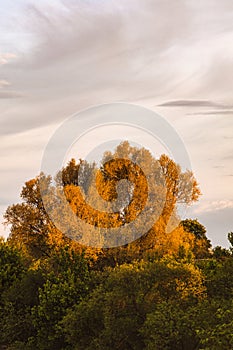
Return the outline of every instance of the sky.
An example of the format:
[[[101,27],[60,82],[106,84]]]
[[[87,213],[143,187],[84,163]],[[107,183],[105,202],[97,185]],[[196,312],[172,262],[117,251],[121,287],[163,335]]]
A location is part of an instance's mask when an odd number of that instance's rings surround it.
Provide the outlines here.
[[[207,0],[203,1],[189,0],[91,0],[43,0],[39,2],[26,0],[0,1],[0,206],[1,217],[9,204],[18,203],[21,189],[25,181],[36,176],[40,170],[42,157],[47,144],[55,131],[69,116],[91,106],[115,102],[126,102],[139,105],[154,111],[166,119],[182,139],[190,157],[194,174],[200,184],[202,195],[199,201],[188,210],[187,217],[197,218],[207,229],[207,234],[214,246],[218,245],[227,246],[227,233],[233,230],[233,17],[233,2],[228,0]],[[8,231],[0,224],[0,235],[7,236]]]

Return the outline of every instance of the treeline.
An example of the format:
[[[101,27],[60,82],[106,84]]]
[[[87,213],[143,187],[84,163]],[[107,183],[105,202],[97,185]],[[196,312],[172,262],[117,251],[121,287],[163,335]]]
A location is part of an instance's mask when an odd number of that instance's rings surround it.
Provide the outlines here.
[[[191,171],[182,172],[180,166],[163,154],[157,161],[147,150],[134,148],[125,142],[118,146],[114,153],[106,152],[99,170],[94,165],[81,161],[77,163],[73,160],[58,174],[54,185],[51,178],[43,174],[25,183],[21,193],[22,202],[8,207],[4,217],[11,230],[8,240],[0,242],[0,348],[10,350],[106,350],[110,349],[123,350],[226,350],[233,348],[233,233],[228,234],[230,249],[218,247],[212,249],[205,227],[197,220],[187,219],[179,222],[176,206],[183,203],[187,205],[198,199],[201,192]],[[74,214],[95,227],[117,227],[122,228],[139,216],[145,202],[149,200],[149,208],[144,220],[149,220],[152,207],[160,213],[148,232],[135,240],[119,247],[99,248],[81,245],[82,233],[64,209],[54,207],[53,195],[61,202],[61,188]],[[97,202],[97,195],[93,188],[93,175],[97,179],[95,184],[105,201],[114,201],[116,197],[116,186],[119,180],[126,179],[131,183],[119,188],[118,195],[123,197],[121,212],[110,215],[101,206],[96,210],[85,204],[85,200]],[[45,207],[45,202],[54,210],[53,215],[62,216],[71,233],[67,236],[56,227]],[[145,170],[154,194],[147,198],[147,187],[144,174],[134,164],[139,164]],[[93,244],[92,231],[83,234]]]
[[[220,249],[214,250],[211,258],[198,260],[191,254],[185,256],[182,250],[175,256],[160,257],[151,255],[146,258],[129,262],[117,261],[119,256],[115,250],[115,266],[112,266],[113,259],[105,259],[102,254],[97,258],[76,251],[68,245],[50,252],[50,256],[41,260],[31,260],[8,242],[2,241],[0,245],[0,261],[1,265],[0,280],[0,315],[1,349],[16,350],[39,350],[80,349],[87,350],[106,349],[165,350],[195,349],[228,350],[233,348],[233,259],[232,250]]]

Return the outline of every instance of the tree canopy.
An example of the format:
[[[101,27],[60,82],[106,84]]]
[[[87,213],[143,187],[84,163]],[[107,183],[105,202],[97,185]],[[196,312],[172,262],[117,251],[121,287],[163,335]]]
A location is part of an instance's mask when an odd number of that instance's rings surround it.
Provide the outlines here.
[[[43,174],[25,183],[21,193],[22,203],[11,205],[7,210],[5,214],[6,223],[11,225],[11,232],[9,240],[22,247],[34,258],[40,258],[50,254],[52,247],[67,244],[71,237],[73,245],[75,240],[81,242],[84,235],[86,244],[94,245],[96,232],[90,228],[99,228],[98,234],[102,234],[101,228],[119,228],[118,233],[119,240],[125,235],[125,242],[131,244],[137,251],[158,250],[169,253],[173,250],[178,251],[180,246],[188,248],[193,244],[193,237],[183,230],[177,223],[179,220],[176,206],[180,203],[190,204],[198,199],[200,192],[197,182],[190,171],[182,172],[180,166],[167,156],[163,155],[158,159],[154,158],[148,150],[133,147],[127,142],[122,142],[113,153],[105,152],[99,169],[95,163],[91,164],[81,160],[77,163],[73,158],[61,171],[57,176],[55,186],[53,185],[51,177]],[[77,218],[81,219],[81,224],[77,225],[75,218],[70,215],[59,196],[63,195]],[[50,214],[47,207],[52,208],[53,214],[58,218],[62,218],[63,227],[68,233],[68,237],[61,228],[57,226]],[[134,227],[129,231],[127,224],[134,222]],[[105,232],[102,237],[104,241],[109,233]],[[141,233],[148,225],[148,230],[142,234]],[[57,208],[52,198],[56,198]],[[173,227],[167,232],[169,224]],[[116,245],[121,245],[116,238]],[[84,222],[90,225],[83,227]],[[76,243],[76,248],[81,246]],[[97,234],[96,239],[100,239]]]
[[[177,207],[180,203],[188,205],[199,198],[200,190],[193,174],[188,171],[182,172],[180,166],[166,155],[155,159],[148,150],[135,148],[126,142],[119,145],[113,153],[106,152],[99,166],[80,160],[76,162],[73,158],[53,179],[48,175],[42,174],[26,182],[21,193],[22,202],[8,207],[5,214],[6,223],[10,225],[11,232],[7,241],[0,240],[0,348],[10,350],[107,350],[111,349],[122,350],[228,350],[233,348],[233,266],[232,231],[228,235],[231,248],[215,247],[212,251],[210,242],[206,235],[206,228],[196,219],[186,219],[180,222]],[[106,248],[85,246],[68,236],[55,225],[45,206],[43,194],[47,196],[47,205],[54,206],[54,213],[63,217],[63,222],[77,239],[83,234],[63,206],[61,189],[73,214],[97,228],[115,227],[123,230],[129,222],[135,221],[144,209],[146,214],[140,223],[145,224],[153,216],[152,225],[148,231],[126,245]],[[53,195],[62,203],[59,208],[53,204]],[[86,235],[91,240],[92,231],[87,230]],[[158,215],[153,218],[154,209]],[[135,224],[135,231],[140,226]]]

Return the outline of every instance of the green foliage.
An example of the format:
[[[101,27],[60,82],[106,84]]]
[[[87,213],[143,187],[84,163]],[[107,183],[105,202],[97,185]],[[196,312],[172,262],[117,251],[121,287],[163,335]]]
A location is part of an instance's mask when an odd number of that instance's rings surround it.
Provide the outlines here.
[[[36,329],[33,325],[33,318],[31,312],[33,306],[39,303],[39,287],[41,287],[45,281],[40,271],[27,270],[21,278],[17,279],[14,283],[2,297],[4,303],[0,323],[3,334],[2,335],[2,342],[7,343],[14,344],[15,340],[17,342],[28,343],[33,336],[35,336]]]
[[[149,313],[143,326],[141,332],[145,340],[145,350],[155,350],[153,349],[161,350],[181,350],[179,349],[188,350],[196,350],[199,343],[199,339],[196,333],[195,323],[197,314],[194,305],[189,305],[185,303],[169,301],[160,303],[153,312]]]
[[[13,349],[63,349],[65,343],[62,330],[59,323],[70,307],[80,302],[81,299],[88,294],[90,274],[88,261],[84,258],[84,254],[77,253],[68,247],[59,250],[50,257],[42,269],[34,269],[33,265],[27,269],[26,266],[22,268],[18,260],[20,255],[15,248],[9,247],[4,242],[3,246],[5,255],[1,254],[2,267],[8,267],[8,280],[7,289],[1,295],[0,324],[1,332],[1,345],[7,344]]]
[[[199,307],[197,317],[195,321],[196,325],[196,332],[200,340],[200,350],[227,350],[232,349],[233,345],[233,335],[232,331],[233,327],[233,305],[232,300],[226,301],[210,299],[204,303]]]
[[[0,295],[2,295],[17,279],[18,278],[22,275],[25,269],[24,266],[22,257],[18,250],[13,247],[12,247],[7,243],[2,240],[0,240]]]
[[[52,256],[53,270],[46,275],[46,280],[42,287],[39,288],[39,303],[32,308],[33,323],[37,330],[37,336],[36,334],[38,349],[62,349],[65,345],[64,335],[59,323],[69,308],[75,304],[78,304],[83,297],[88,293],[88,288],[89,274],[88,263],[83,254],[81,255],[69,250],[67,247],[59,251],[56,256]]]
[[[228,249],[224,248],[223,248],[220,246],[216,246],[213,250],[213,257],[217,259],[218,260],[225,260],[225,259],[230,257],[231,253]]]
[[[233,298],[233,261],[232,257],[225,260],[223,260],[223,262],[219,264],[217,270],[216,268],[215,274],[212,275],[210,279],[207,280],[208,294],[213,298],[218,298],[222,300],[229,300]]]
[[[18,251],[2,241],[1,250],[1,263],[8,273],[1,275],[8,281],[1,296],[0,324],[1,334],[1,346],[14,350],[85,350],[106,350],[110,349],[157,350],[196,350],[227,350],[233,347],[232,331],[233,309],[233,260],[231,255],[224,260],[217,260],[213,258],[198,261],[198,269],[190,259],[168,257],[158,260],[150,256],[148,261],[139,260],[95,271],[83,254],[76,252],[68,246],[53,251],[52,255],[42,264],[37,267],[32,263],[29,267]]]
[[[186,220],[181,221],[181,225],[185,230],[185,231],[190,233],[194,235],[194,243],[193,252],[196,258],[201,259],[210,257],[210,252],[211,244],[209,239],[207,238],[206,233],[206,228],[200,223],[199,223],[197,219],[184,219]]]
[[[75,348],[80,349],[132,349],[139,350],[144,348],[144,339],[139,331],[146,319],[147,313],[154,309],[163,302],[168,302],[172,300],[197,300],[204,295],[204,289],[202,283],[202,277],[199,271],[192,266],[175,263],[157,262],[152,263],[140,262],[141,263],[126,264],[109,271],[104,282],[90,294],[89,298],[84,300],[70,312],[62,321],[68,342]]]
[[[181,222],[181,223],[184,228],[189,232],[194,234],[197,239],[206,239],[206,229],[203,225],[199,223],[197,219],[186,219]]]
[[[157,349],[160,350],[193,350],[197,349],[204,350],[227,350],[232,348],[233,342],[233,336],[232,332],[233,320],[232,301],[223,303],[213,300],[206,300],[193,304],[186,305],[179,302],[169,302],[159,304],[155,311],[148,314],[145,322],[141,330],[142,335],[144,336],[146,345],[145,350],[151,350]]]

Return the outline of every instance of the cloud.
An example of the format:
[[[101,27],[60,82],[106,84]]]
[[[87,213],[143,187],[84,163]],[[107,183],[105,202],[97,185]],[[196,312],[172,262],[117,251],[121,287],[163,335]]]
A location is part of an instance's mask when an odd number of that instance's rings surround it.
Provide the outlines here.
[[[156,106],[163,107],[205,107],[222,108],[220,109],[228,108],[232,108],[232,106],[228,106],[226,105],[217,103],[212,101],[204,100],[171,100],[173,101],[168,101],[160,104]],[[222,112],[221,110],[220,113]],[[211,112],[206,112],[209,113]]]
[[[0,99],[12,99],[19,98],[23,97],[23,94],[19,92],[15,91],[9,91],[11,90],[4,91],[0,90]]]
[[[213,110],[211,111],[205,111],[207,112],[203,111],[190,113],[187,113],[187,115],[233,115],[233,110],[221,110],[219,111]],[[232,108],[232,106],[229,106],[229,108]]]
[[[226,199],[228,200],[223,200],[205,201],[201,202],[193,207],[193,213],[196,214],[201,214],[205,213],[214,212],[226,209],[233,209],[233,200],[230,200]]]
[[[0,99],[9,99],[18,98],[23,96],[22,93],[12,90],[8,89],[6,90],[2,90],[10,87],[11,83],[6,80],[0,80]]]
[[[33,47],[27,54],[20,55],[14,64],[4,66],[5,76],[9,75],[11,81],[16,90],[31,97],[23,101],[27,106],[27,113],[20,112],[25,109],[22,103],[14,118],[7,116],[8,131],[22,130],[22,125],[29,129],[38,126],[38,118],[43,125],[61,120],[62,114],[57,112],[57,104],[63,112],[63,117],[94,104],[98,104],[115,101],[124,101],[137,102],[142,99],[144,105],[151,106],[180,89],[192,96],[196,86],[202,84],[201,78],[208,70],[208,65],[203,67],[198,51],[205,47],[205,40],[211,41],[211,46],[216,40],[216,34],[212,28],[212,20],[221,31],[222,35],[226,33],[225,25],[229,20],[225,14],[224,5],[220,10],[222,17],[214,11],[208,15],[204,33],[201,27],[202,23],[199,17],[200,9],[203,13],[202,5],[187,4],[182,1],[172,3],[168,0],[122,1],[103,1],[97,2],[64,0],[55,4],[42,1],[37,4],[27,2],[24,15],[18,21],[22,27],[22,31],[31,36]],[[225,108],[225,104],[219,104],[206,100],[187,100],[174,100],[169,102],[193,106]],[[191,82],[190,77],[197,71],[198,73]],[[210,49],[210,55],[214,53]]]
[[[11,85],[8,81],[4,80],[0,80],[0,88],[6,87]]]
[[[223,165],[214,165],[213,168],[220,169],[221,168],[225,168],[225,166]]]
[[[8,63],[13,59],[17,57],[18,56],[12,53],[3,53],[1,54],[0,52],[0,65],[3,65]]]

